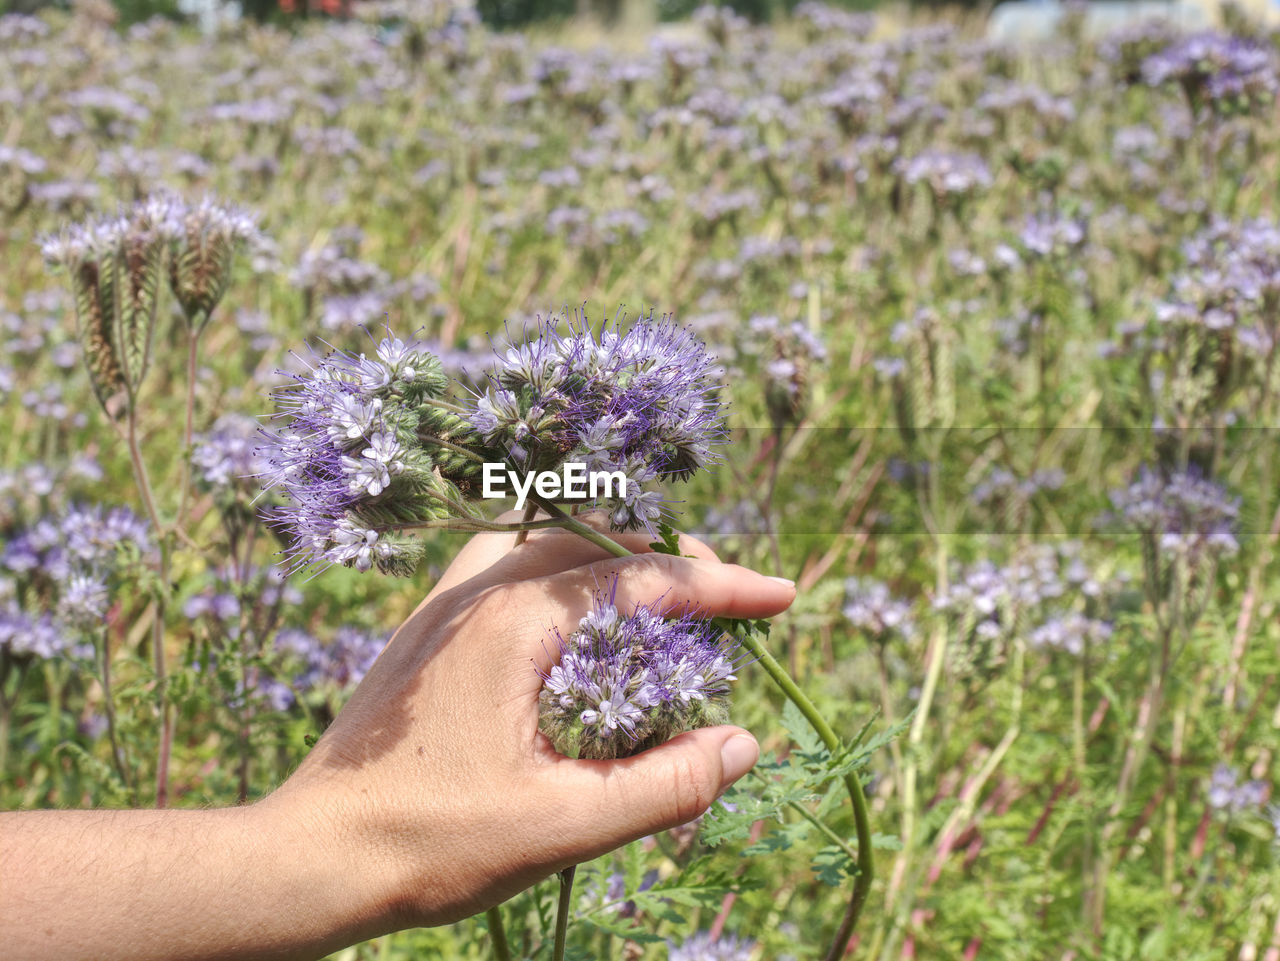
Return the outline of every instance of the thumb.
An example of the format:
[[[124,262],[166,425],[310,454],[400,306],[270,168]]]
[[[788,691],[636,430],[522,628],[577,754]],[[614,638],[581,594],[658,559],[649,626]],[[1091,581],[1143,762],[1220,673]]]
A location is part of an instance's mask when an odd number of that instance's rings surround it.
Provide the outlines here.
[[[576,806],[586,806],[601,834],[597,839],[601,854],[626,842],[684,824],[703,814],[725,789],[754,766],[759,756],[759,747],[754,737],[743,729],[727,725],[699,729],[679,735],[668,742],[628,758],[610,761],[570,761],[565,765],[573,771],[567,787]]]

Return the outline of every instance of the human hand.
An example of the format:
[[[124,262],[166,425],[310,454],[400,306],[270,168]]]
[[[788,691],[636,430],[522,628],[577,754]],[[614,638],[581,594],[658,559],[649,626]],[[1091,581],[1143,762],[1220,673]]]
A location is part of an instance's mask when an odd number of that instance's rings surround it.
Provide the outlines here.
[[[361,905],[357,927],[366,933],[458,921],[506,899],[558,870],[596,857],[627,842],[692,820],[758,759],[758,746],[749,733],[730,725],[696,730],[634,757],[615,761],[570,760],[557,754],[538,728],[539,671],[553,664],[549,630],[558,625],[566,634],[591,607],[594,592],[618,573],[617,606],[629,611],[636,603],[694,607],[710,616],[766,617],[784,610],[794,598],[794,586],[718,560],[707,546],[682,535],[681,558],[649,552],[644,534],[612,535],[639,556],[618,559],[573,534],[553,529],[537,531],[514,550],[512,534],[477,534],[392,639],[348,703],[293,776],[259,806],[266,815],[304,826],[319,856],[330,859]]]

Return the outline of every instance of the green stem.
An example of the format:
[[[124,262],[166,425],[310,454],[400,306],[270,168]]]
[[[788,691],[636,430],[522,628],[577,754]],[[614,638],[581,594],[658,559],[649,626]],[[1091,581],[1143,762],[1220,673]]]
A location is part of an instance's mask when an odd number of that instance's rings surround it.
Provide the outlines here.
[[[471,460],[478,463],[485,463],[485,459],[480,455],[462,446],[429,434],[419,432],[418,436],[419,440],[431,443],[454,452]]]
[[[526,505],[523,517],[523,523],[528,523],[534,519],[538,510],[538,506],[536,502],[531,502]],[[515,542],[515,546],[519,546],[525,542],[528,536],[528,529],[522,529],[517,532]]]
[[[857,859],[856,851],[819,818],[798,802],[788,800],[787,805],[814,826],[849,857],[851,861],[856,863]]]
[[[191,463],[194,419],[195,385],[197,370],[198,333],[193,329],[189,332],[186,374],[186,390],[184,436],[182,463],[183,463],[180,504],[174,522],[175,528],[182,523],[188,506],[192,476]]]
[[[567,931],[568,917],[571,901],[571,894],[576,866],[571,866],[558,873],[560,888],[552,961],[563,961],[565,950]]]
[[[465,518],[452,517],[372,527],[372,530],[380,533],[392,531],[421,530],[434,530],[438,529],[490,533],[513,533],[552,528],[564,529],[566,525],[558,518],[540,520],[527,522],[503,523],[488,521],[482,518]]]
[[[494,954],[497,961],[512,961],[501,913],[499,906],[495,905],[487,910],[486,914],[489,932],[493,942]]]
[[[157,685],[157,696],[161,719],[161,731],[157,755],[156,786],[156,807],[161,808],[167,807],[170,759],[172,750],[173,730],[167,687],[167,674],[164,644],[164,619],[169,588],[170,554],[170,538],[160,520],[146,466],[138,442],[136,409],[131,403],[127,417],[127,441],[136,483],[156,535],[160,556],[160,584],[157,592],[153,630],[153,652]]]
[[[110,672],[109,633],[105,629],[99,633],[95,647],[100,657],[100,671],[103,690],[104,712],[106,718],[113,763],[126,791],[133,795],[133,787],[118,740]]]
[[[854,888],[835,940],[827,956],[828,961],[841,957],[868,896],[874,873],[869,812],[861,783],[856,773],[850,772],[843,779],[853,807],[858,845]],[[788,673],[754,635],[734,636],[806,718],[822,739],[826,747],[834,753],[840,750],[841,742],[829,724]],[[605,535],[559,510],[554,504],[544,502],[539,505],[560,518],[562,526],[620,557],[631,556],[631,552]],[[730,623],[722,617],[713,622],[728,633],[733,634]]]
[[[836,937],[826,956],[827,961],[834,961],[842,956],[867,898],[874,876],[874,870],[869,813],[861,782],[854,771],[844,776],[844,781],[853,809],[858,847],[854,888]],[[828,749],[834,753],[841,748],[840,740],[822,715],[785,670],[761,644],[755,636],[749,634],[738,639],[789,699],[794,703],[819,735]],[[720,626],[726,626],[721,618],[715,621]]]
[[[566,513],[553,503],[535,497],[537,505],[551,515],[556,525],[568,530],[601,547],[616,557],[624,557],[635,556],[628,549],[599,531]]]

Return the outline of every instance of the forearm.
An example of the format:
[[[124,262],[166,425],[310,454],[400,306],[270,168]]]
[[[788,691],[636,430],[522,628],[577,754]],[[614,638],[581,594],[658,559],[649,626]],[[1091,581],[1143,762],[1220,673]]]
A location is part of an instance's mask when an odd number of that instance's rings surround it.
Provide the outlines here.
[[[0,814],[0,951],[6,958],[109,961],[113,959],[318,958],[340,947],[379,933],[382,923],[376,897],[331,839],[322,843],[302,822],[266,804],[242,808],[194,811],[37,811]]]

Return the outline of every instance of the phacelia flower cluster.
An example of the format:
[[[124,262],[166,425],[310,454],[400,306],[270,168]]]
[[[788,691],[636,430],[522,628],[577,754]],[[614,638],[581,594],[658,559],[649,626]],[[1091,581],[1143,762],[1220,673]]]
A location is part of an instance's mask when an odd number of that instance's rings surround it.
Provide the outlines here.
[[[44,659],[62,656],[85,660],[93,658],[92,635],[104,625],[115,582],[131,560],[140,560],[153,550],[147,524],[126,508],[72,506],[60,514],[46,517],[8,539],[0,551],[0,648],[17,657],[30,656]]]
[[[253,479],[264,474],[270,466],[263,458],[260,451],[261,440],[259,424],[253,418],[240,414],[230,413],[219,417],[209,432],[194,438],[191,458],[196,477],[219,496],[242,490],[255,483]]]
[[[388,333],[372,357],[333,350],[277,392],[282,426],[267,432],[265,483],[288,501],[272,515],[292,540],[295,566],[331,562],[389,573],[410,573],[422,559],[422,547],[402,532],[452,521],[478,523],[474,502],[485,493],[485,464],[503,464],[515,471],[558,471],[579,464],[588,473],[620,474],[627,479],[602,493],[594,505],[605,508],[615,529],[644,527],[653,533],[665,507],[660,493],[644,485],[661,480],[686,478],[712,459],[711,445],[722,434],[715,367],[704,346],[687,330],[649,317],[624,333],[607,326],[597,339],[584,324],[541,323],[533,340],[502,352],[482,391],[452,402],[445,397],[450,382],[439,361],[422,343],[407,343]],[[569,493],[548,499],[585,502]]]
[[[535,337],[523,345],[509,347],[485,390],[472,404],[468,418],[487,446],[502,453],[514,465],[525,470],[557,470],[567,462],[584,463],[588,472],[621,472],[627,477],[626,494],[604,503],[615,529],[644,527],[652,532],[662,513],[662,495],[643,486],[658,480],[683,480],[712,461],[712,444],[722,435],[716,362],[699,339],[667,317],[657,321],[650,315],[625,333],[607,325],[597,339],[580,316],[562,326],[556,319],[542,322]]]
[[[608,593],[598,593],[593,607],[566,640],[557,632],[561,660],[545,674],[540,700],[540,729],[549,737],[558,752],[569,757],[608,759],[631,755],[664,742],[685,731],[727,721],[728,697],[739,655],[735,644],[711,622],[686,612],[670,618],[657,608],[638,605],[631,614],[624,614],[615,606],[616,579]]]
[[[1167,476],[1145,467],[1128,488],[1110,493],[1116,518],[1154,539],[1156,548],[1169,561],[1183,556],[1192,570],[1206,560],[1233,556],[1240,548],[1233,529],[1240,509],[1238,501],[1231,499],[1220,485],[1189,472],[1176,472]]]
[[[467,425],[431,402],[442,395],[449,382],[433,355],[390,335],[379,343],[373,356],[334,351],[318,359],[308,373],[293,375],[291,382],[276,392],[285,425],[267,432],[265,487],[278,489],[288,502],[268,513],[293,539],[295,565],[341,563],[367,571],[376,564],[385,573],[410,573],[417,565],[421,553],[408,538],[394,536],[394,531],[420,522],[452,516],[465,497],[458,485],[470,483],[475,466],[467,457],[443,445]]]
[[[1206,106],[1216,114],[1235,115],[1263,109],[1274,102],[1278,87],[1276,53],[1261,42],[1212,31],[1206,31],[1177,39],[1142,62],[1141,76],[1151,87],[1174,81],[1180,84],[1193,110],[1197,111]]]
[[[1218,219],[1182,244],[1188,266],[1173,277],[1171,297],[1157,305],[1156,316],[1162,326],[1199,328],[1231,336],[1248,353],[1265,359],[1275,345],[1269,329],[1268,314],[1280,301],[1280,224],[1262,218],[1237,222]]]
[[[803,417],[808,399],[810,378],[827,362],[827,351],[822,339],[799,320],[786,325],[775,316],[756,316],[750,320],[748,341],[743,346],[743,352],[757,354],[764,378],[765,398],[771,420],[776,428],[799,422]]]
[[[45,259],[69,272],[75,299],[78,334],[93,389],[105,409],[109,399],[123,391],[132,399],[147,372],[159,310],[160,294],[166,279],[194,336],[202,330],[228,286],[235,257],[246,245],[263,241],[252,216],[208,197],[192,205],[173,194],[157,193],[112,216],[74,224],[41,243]]]
[[[874,641],[883,644],[894,637],[909,641],[915,637],[916,627],[910,602],[893,597],[888,586],[882,582],[869,579],[849,578],[846,582],[846,600],[843,610],[844,616],[854,628],[864,632]]]
[[[1268,785],[1263,781],[1254,779],[1241,782],[1239,771],[1223,762],[1215,766],[1210,780],[1206,799],[1212,809],[1229,813],[1237,813],[1262,806],[1267,799]]]

